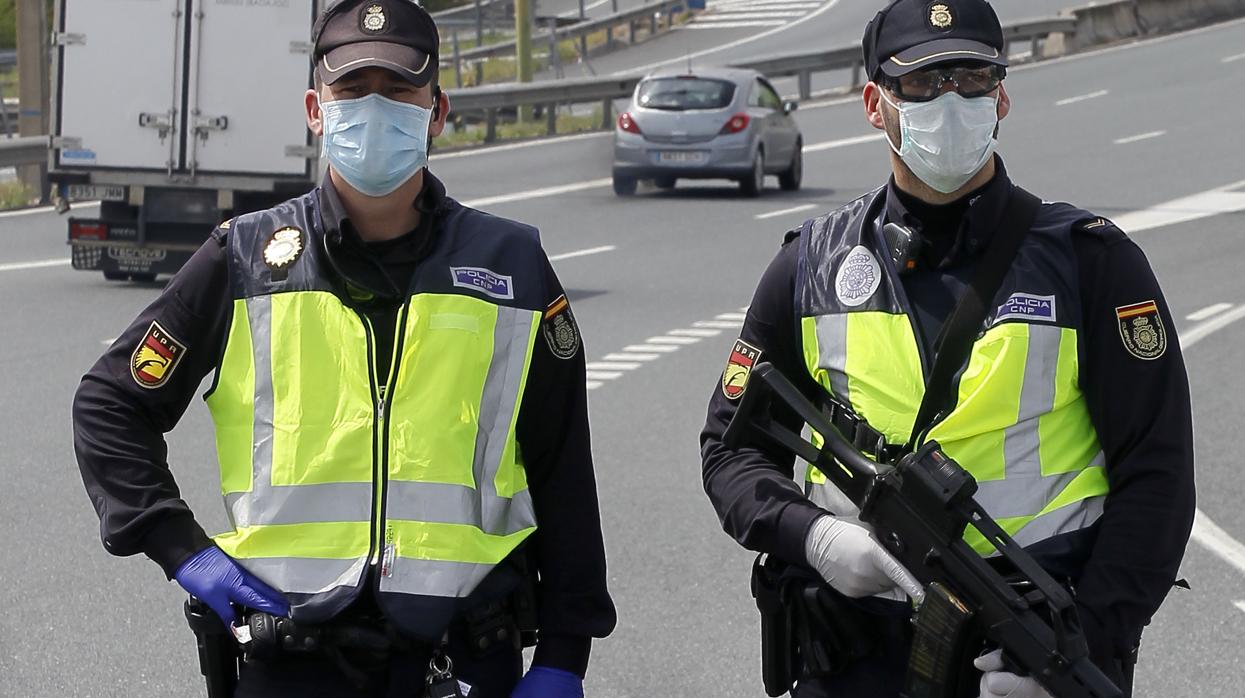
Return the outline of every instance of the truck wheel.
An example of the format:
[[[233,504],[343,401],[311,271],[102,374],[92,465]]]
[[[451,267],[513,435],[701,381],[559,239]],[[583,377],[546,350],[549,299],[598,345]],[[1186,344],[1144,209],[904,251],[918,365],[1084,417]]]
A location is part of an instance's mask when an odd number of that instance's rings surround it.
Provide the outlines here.
[[[105,271],[103,273],[104,278],[109,281],[125,281],[129,279],[129,274],[121,272]]]
[[[129,275],[129,279],[134,282],[141,283],[151,283],[155,281],[157,275],[154,273],[135,273]]]

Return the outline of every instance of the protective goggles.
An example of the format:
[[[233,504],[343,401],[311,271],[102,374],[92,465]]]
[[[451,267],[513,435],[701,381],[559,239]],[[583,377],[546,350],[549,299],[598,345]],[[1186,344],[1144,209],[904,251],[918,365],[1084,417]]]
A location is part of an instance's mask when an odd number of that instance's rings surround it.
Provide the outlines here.
[[[942,93],[943,85],[949,81],[953,84],[957,93],[966,98],[981,97],[997,89],[1006,74],[1005,67],[994,65],[954,66],[941,66],[924,70],[917,70],[896,78],[889,78],[883,85],[905,101],[923,102],[935,99]]]

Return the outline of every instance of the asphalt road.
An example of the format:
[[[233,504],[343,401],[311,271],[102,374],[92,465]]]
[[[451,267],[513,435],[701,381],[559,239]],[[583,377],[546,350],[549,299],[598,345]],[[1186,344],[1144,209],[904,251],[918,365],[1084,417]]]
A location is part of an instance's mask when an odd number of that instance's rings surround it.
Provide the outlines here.
[[[587,685],[590,696],[760,696],[757,623],[746,583],[751,556],[723,534],[700,487],[697,433],[735,332],[732,327],[785,229],[881,184],[887,172],[885,143],[849,140],[871,135],[856,98],[803,107],[797,114],[806,142],[806,189],[794,195],[771,189],[762,200],[742,200],[728,183],[690,186],[618,200],[609,192],[609,136],[590,136],[434,158],[432,167],[461,201],[538,225],[581,321],[590,361],[620,363],[615,355],[655,337],[689,343],[635,369],[594,367],[591,398],[594,440],[613,590],[621,615],[617,632],[596,645]],[[1245,23],[1239,23],[1018,70],[1006,82],[1015,107],[1001,129],[1001,152],[1015,180],[1049,200],[1064,199],[1119,220],[1150,255],[1186,341],[1197,419],[1200,509],[1230,540],[1212,540],[1203,524],[1182,568],[1194,591],[1174,591],[1145,636],[1137,697],[1239,697],[1245,681],[1245,547],[1245,522],[1234,437],[1245,416],[1245,375],[1239,370],[1245,312],[1245,175],[1237,133],[1245,102],[1245,73],[1232,58],[1245,46]],[[0,529],[9,532],[0,554],[0,696],[182,696],[201,692],[191,635],[180,618],[181,591],[144,558],[116,559],[105,554],[73,460],[68,407],[78,378],[111,339],[159,291],[156,286],[107,284],[101,277],[67,269],[63,218],[38,212],[0,216],[0,317],[5,318],[0,436],[4,485]],[[170,440],[171,461],[185,496],[209,530],[222,527],[209,418],[202,404],[194,404]]]

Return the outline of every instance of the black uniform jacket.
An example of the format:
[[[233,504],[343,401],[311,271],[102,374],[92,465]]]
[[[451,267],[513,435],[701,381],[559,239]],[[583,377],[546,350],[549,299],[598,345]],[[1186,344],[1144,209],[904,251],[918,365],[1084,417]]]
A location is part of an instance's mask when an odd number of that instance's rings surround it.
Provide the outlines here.
[[[73,411],[76,454],[88,493],[101,519],[101,534],[105,548],[115,555],[147,554],[170,576],[186,558],[212,544],[181,497],[171,471],[164,437],[179,421],[204,376],[216,370],[224,348],[232,302],[226,270],[225,241],[229,231],[223,224],[85,375],[75,397]],[[559,359],[545,340],[537,340],[517,429],[539,527],[529,543],[539,572],[540,638],[536,662],[584,674],[592,637],[608,636],[617,619],[606,585],[605,560],[590,445],[583,348],[568,359]],[[391,343],[403,288],[439,233],[438,215],[453,204],[441,183],[425,170],[425,186],[416,203],[423,213],[419,228],[393,241],[364,244],[354,231],[329,178],[319,190],[326,242],[335,266],[366,301],[357,305],[375,324],[378,344]],[[131,356],[155,320],[187,348],[165,384],[155,389],[144,388],[131,373]],[[547,259],[541,269],[533,269],[552,304],[564,291]],[[393,348],[378,345],[377,355],[387,356]]]
[[[1154,275],[1142,251],[1109,221],[1089,215],[1074,225],[1073,242],[1081,288],[1083,331],[1079,344],[1080,381],[1105,455],[1110,490],[1102,517],[1088,529],[1048,539],[1028,549],[1055,575],[1074,580],[1077,602],[1094,661],[1113,675],[1112,659],[1126,656],[1174,583],[1194,516],[1193,441],[1188,383],[1172,320]],[[772,553],[793,564],[805,564],[803,545],[809,525],[825,512],[807,500],[793,477],[793,455],[766,449],[729,450],[721,438],[737,407],[718,386],[710,402],[706,426],[701,436],[704,486],[727,532],[748,549]],[[930,353],[943,323],[967,285],[992,232],[981,223],[997,219],[1012,186],[999,158],[997,175],[979,190],[948,206],[931,206],[899,191],[892,180],[887,192],[887,219],[918,230],[928,244],[917,270],[903,277],[904,290],[914,307],[918,337]],[[813,401],[823,392],[805,368],[793,306],[798,248],[793,230],[759,283],[740,337],[763,351],[760,360],[771,362]],[[1167,331],[1167,350],[1157,359],[1142,359],[1125,348],[1116,309],[1154,300]],[[792,413],[776,413],[774,418],[794,429],[801,423]]]

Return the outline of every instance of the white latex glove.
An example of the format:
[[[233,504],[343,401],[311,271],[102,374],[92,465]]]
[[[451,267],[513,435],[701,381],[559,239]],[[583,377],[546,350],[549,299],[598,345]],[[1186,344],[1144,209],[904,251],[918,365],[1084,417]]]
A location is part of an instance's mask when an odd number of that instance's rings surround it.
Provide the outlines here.
[[[980,694],[979,698],[1053,698],[1033,677],[1022,677],[1003,670],[1002,649],[997,649],[974,660],[974,666],[984,673],[979,684]]]
[[[892,593],[890,597],[902,600],[904,593],[918,601],[924,597],[923,587],[872,535],[866,527],[831,515],[824,515],[813,523],[806,538],[804,549],[809,564],[836,590],[849,597],[855,598]]]

